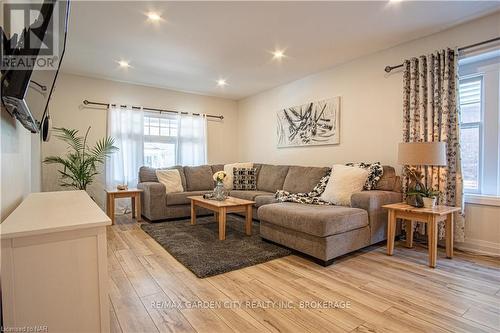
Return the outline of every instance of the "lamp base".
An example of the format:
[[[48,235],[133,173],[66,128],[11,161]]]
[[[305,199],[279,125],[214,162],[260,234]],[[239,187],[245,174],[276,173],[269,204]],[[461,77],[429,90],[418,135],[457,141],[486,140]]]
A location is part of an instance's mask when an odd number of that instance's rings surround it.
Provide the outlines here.
[[[417,195],[409,195],[408,197],[407,195],[406,202],[407,204],[415,207],[420,208],[424,207],[423,200],[421,196]]]

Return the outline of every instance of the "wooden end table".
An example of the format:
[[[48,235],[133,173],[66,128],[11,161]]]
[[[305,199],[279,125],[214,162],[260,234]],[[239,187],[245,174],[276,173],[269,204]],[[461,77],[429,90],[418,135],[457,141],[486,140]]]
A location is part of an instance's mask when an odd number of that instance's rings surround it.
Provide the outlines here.
[[[420,208],[414,207],[405,203],[398,203],[381,206],[387,208],[389,213],[388,217],[387,236],[387,254],[392,256],[394,249],[394,241],[396,230],[396,222],[398,218],[405,220],[407,233],[406,246],[412,248],[413,238],[413,221],[427,223],[429,266],[435,269],[437,258],[438,223],[445,220],[446,252],[447,258],[453,258],[453,214],[461,209],[457,207],[443,206],[436,206],[433,208]]]
[[[246,235],[250,236],[252,227],[252,207],[255,202],[253,201],[230,197],[223,201],[219,201],[207,199],[204,199],[203,196],[190,196],[191,202],[191,223],[192,225],[196,224],[196,206],[202,207],[213,211],[216,219],[219,225],[219,240],[225,240],[226,222],[226,214],[234,212],[246,212],[246,216],[245,229]]]
[[[107,196],[107,204],[106,206],[107,210],[107,214],[111,219],[113,225],[115,222],[115,198],[131,198],[132,214],[132,218],[136,218],[137,221],[141,221],[141,193],[144,191],[141,189],[131,188],[126,190],[110,189],[105,189]]]

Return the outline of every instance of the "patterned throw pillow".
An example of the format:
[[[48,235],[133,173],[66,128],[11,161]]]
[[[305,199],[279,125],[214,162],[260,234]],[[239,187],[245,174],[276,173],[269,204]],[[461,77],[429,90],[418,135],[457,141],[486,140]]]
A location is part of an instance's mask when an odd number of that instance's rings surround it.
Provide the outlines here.
[[[327,171],[325,176],[321,178],[318,184],[314,188],[311,192],[305,193],[290,193],[286,191],[282,190],[278,190],[275,194],[275,198],[280,202],[293,202],[305,204],[324,205],[333,205],[330,202],[322,200],[320,196],[324,191],[327,185],[331,175],[331,169]]]
[[[361,168],[366,169],[370,172],[369,173],[368,177],[364,186],[364,190],[371,190],[375,189],[378,182],[382,177],[383,175],[383,168],[380,162],[372,163],[373,164],[368,163],[364,163],[360,162],[362,163],[347,163],[346,166],[358,167]]]
[[[256,190],[256,168],[233,168],[233,190]]]

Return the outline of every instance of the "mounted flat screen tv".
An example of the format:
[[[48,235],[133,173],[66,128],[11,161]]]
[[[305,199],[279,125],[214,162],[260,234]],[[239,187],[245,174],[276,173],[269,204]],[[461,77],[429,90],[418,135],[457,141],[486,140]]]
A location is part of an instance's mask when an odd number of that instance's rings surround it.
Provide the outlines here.
[[[11,2],[3,4],[5,29],[2,28],[1,92],[3,106],[14,117],[20,121],[22,125],[33,133],[39,132],[41,123],[46,114],[48,105],[55,83],[65,50],[70,0],[42,0],[31,2]]]

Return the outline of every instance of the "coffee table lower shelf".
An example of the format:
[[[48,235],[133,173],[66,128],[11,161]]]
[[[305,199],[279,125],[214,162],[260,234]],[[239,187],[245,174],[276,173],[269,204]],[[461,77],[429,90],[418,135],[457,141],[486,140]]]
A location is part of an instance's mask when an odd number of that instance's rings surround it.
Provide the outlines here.
[[[192,196],[188,197],[191,201],[191,223],[192,225],[196,224],[196,207],[202,207],[214,212],[215,219],[218,221],[219,229],[219,240],[226,240],[226,221],[227,213],[246,212],[245,231],[246,235],[251,236],[252,224],[252,209],[255,202],[253,201],[230,197],[223,201],[220,201],[205,199],[201,196]]]

